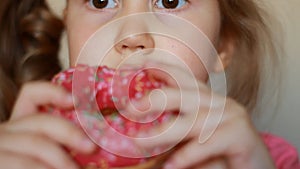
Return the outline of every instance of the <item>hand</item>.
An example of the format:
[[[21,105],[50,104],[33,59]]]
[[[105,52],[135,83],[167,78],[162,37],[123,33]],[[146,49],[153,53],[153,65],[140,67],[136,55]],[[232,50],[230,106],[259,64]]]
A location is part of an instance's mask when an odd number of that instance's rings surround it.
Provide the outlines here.
[[[213,158],[215,159],[208,160],[203,163],[199,164],[196,164],[195,166],[188,168],[191,169],[228,169],[228,165],[226,160],[223,158]]]
[[[164,72],[151,69],[147,71],[156,78],[165,81],[168,86],[162,89],[164,95],[152,93],[149,97],[151,101],[150,103],[147,96],[135,102],[135,107],[128,105],[127,110],[130,114],[142,116],[140,112],[136,112],[136,110],[148,110],[144,113],[162,112],[166,110],[180,110],[180,116],[175,123],[166,124],[159,126],[151,131],[149,135],[154,135],[159,136],[140,140],[136,143],[144,148],[151,150],[155,147],[163,147],[167,145],[176,145],[181,137],[187,135],[184,139],[188,142],[171,156],[164,168],[180,169],[184,169],[196,166],[199,168],[204,168],[208,166],[216,164],[222,168],[227,168],[222,161],[218,160],[211,163],[205,163],[213,158],[225,159],[229,169],[250,168],[248,169],[266,168],[271,169],[275,167],[266,147],[252,124],[249,116],[245,109],[235,101],[229,98],[219,96],[211,91],[207,86],[194,78],[186,71],[175,66],[152,62],[147,65],[150,67],[156,67],[172,74],[172,77]],[[212,97],[214,102],[211,105]],[[161,103],[167,103],[163,106]],[[208,139],[202,139],[207,136]],[[192,130],[185,130],[190,128]],[[165,97],[167,101],[164,101]]]
[[[0,168],[15,169],[55,169],[70,168],[74,169],[78,167],[63,147],[66,147],[71,150],[89,154],[95,147],[93,143],[87,138],[83,132],[72,124],[60,118],[49,115],[38,113],[39,107],[43,105],[53,105],[65,108],[71,107],[73,103],[68,93],[61,88],[45,82],[29,83],[23,87],[17,100],[10,120],[7,122],[0,125]]]

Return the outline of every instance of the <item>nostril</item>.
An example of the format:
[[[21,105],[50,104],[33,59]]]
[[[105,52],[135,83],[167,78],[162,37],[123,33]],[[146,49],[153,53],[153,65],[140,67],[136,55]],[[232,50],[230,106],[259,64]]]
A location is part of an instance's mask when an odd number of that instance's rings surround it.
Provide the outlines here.
[[[122,45],[122,49],[125,50],[123,49],[136,50],[141,50],[145,49],[145,46],[141,45],[135,47],[131,47],[126,45]]]
[[[122,49],[128,49],[129,47],[125,45],[122,45]]]
[[[136,47],[139,49],[143,49],[141,50],[145,49],[145,46],[141,45]]]

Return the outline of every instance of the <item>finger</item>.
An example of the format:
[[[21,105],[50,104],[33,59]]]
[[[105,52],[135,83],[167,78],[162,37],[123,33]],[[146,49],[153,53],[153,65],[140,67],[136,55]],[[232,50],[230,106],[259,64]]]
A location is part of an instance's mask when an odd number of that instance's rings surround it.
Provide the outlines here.
[[[162,63],[156,62],[150,61],[152,62],[147,62],[145,65],[146,71],[155,78],[164,82],[169,86],[171,87],[193,89],[203,88],[207,88],[204,84],[204,83],[199,82],[195,76],[190,69],[185,70],[182,68],[177,67],[179,66],[170,65]]]
[[[0,143],[0,149],[5,151],[9,151],[14,153],[21,154],[37,159],[52,167],[52,168],[59,169],[63,168],[78,169],[77,165],[73,162],[68,154],[59,145],[52,142],[48,138],[29,133],[24,133],[26,132],[21,133],[17,132],[19,133],[8,133],[5,135],[6,136],[1,138]]]
[[[181,91],[176,89],[170,88],[161,88],[163,89],[158,89],[151,92],[149,94],[138,100],[135,100],[129,103],[125,109],[128,114],[138,117],[142,117],[149,114],[154,113],[158,114],[163,112],[167,110],[172,111],[178,111],[183,114],[195,114],[199,112],[200,107],[210,107],[212,98],[209,92],[205,92],[199,93],[198,90],[183,90]]]
[[[229,167],[226,160],[224,159],[226,158],[219,157],[218,158],[214,158],[207,161],[204,162],[206,163],[200,164],[195,164],[197,165],[192,168],[194,169],[228,169]]]
[[[18,154],[7,151],[0,151],[0,167],[4,169],[53,169],[48,166],[40,161],[32,158],[25,155]]]
[[[208,160],[203,163],[198,163],[192,166],[193,165],[189,165],[193,167],[189,167],[189,169],[228,169],[229,167],[226,160],[224,159],[226,158],[218,157],[217,158],[213,158]],[[169,168],[172,166],[168,167],[168,166],[164,168]],[[167,162],[165,165],[168,164]]]
[[[144,131],[140,131],[142,132],[138,134],[139,139],[135,140],[137,145],[147,151],[151,151],[157,147],[171,148],[175,146],[179,143],[188,139],[191,138],[190,133],[191,130],[193,125],[193,121],[191,120],[184,120],[184,118],[177,118],[177,119],[173,121],[167,122],[149,131],[146,131],[148,133],[143,133]]]
[[[11,122],[11,124],[6,126],[6,129],[15,132],[30,132],[40,134],[48,137],[65,146],[77,151],[85,153],[89,153],[95,149],[95,145],[83,132],[83,131],[68,121],[61,118],[44,114],[37,114],[39,115],[34,115],[15,121]]]
[[[153,149],[154,147],[158,147],[164,145],[175,145],[180,142],[184,140],[195,139],[199,138],[199,142],[205,142],[210,138],[216,134],[218,128],[225,127],[219,121],[213,120],[207,120],[207,114],[202,112],[208,111],[200,109],[199,113],[192,116],[178,116],[175,120],[171,120],[160,125],[154,127],[149,131],[145,133],[141,132],[137,135],[144,139],[137,140],[137,144],[142,147],[146,149]],[[210,113],[214,114],[209,118],[218,119],[218,113]],[[207,136],[205,141],[203,141],[202,137]]]
[[[190,167],[195,166],[198,164],[202,164],[204,165],[200,168],[204,167],[206,169],[215,168],[213,169],[222,168],[227,168],[226,165],[227,165],[224,161],[211,163],[206,163],[209,159],[214,158],[218,156],[220,151],[222,151],[223,147],[222,144],[217,145],[213,145],[209,142],[205,143],[206,144],[201,144],[196,141],[193,140],[174,153],[171,158],[167,161],[164,168],[167,169],[185,169]]]
[[[256,152],[259,146],[260,142],[252,140],[258,136],[251,136],[257,134],[253,130],[249,128],[249,124],[245,121],[246,119],[239,117],[233,121],[235,122],[226,123],[221,125],[205,142],[199,141],[194,135],[191,142],[184,146],[170,158],[166,165],[172,166],[176,166],[175,169],[183,169],[192,164],[203,163],[208,160],[212,158],[219,157],[224,157],[228,158],[228,166],[235,168],[240,168],[241,164],[245,164],[245,166],[255,166],[255,161],[252,165],[253,160],[246,160],[250,157],[252,158],[249,152]],[[273,164],[268,161],[267,155],[263,154],[264,150],[254,156],[261,156],[253,158],[257,160],[265,158],[266,164],[271,166]],[[189,159],[189,162],[183,161],[182,162],[182,158]],[[235,131],[236,132],[229,135],[231,131]],[[262,168],[270,168],[269,166]]]
[[[58,107],[64,108],[68,108],[72,106],[73,106],[73,99],[70,94],[61,87],[57,86],[54,85],[47,82],[30,82],[32,83],[25,84],[22,88],[20,92],[19,96],[14,107],[11,119],[21,118],[21,117],[38,112],[39,112],[39,106],[46,105],[54,105]]]

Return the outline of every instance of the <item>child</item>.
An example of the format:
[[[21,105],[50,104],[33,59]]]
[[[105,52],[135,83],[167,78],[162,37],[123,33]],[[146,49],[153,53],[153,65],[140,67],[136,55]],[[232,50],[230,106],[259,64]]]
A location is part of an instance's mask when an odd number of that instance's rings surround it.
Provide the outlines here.
[[[196,122],[186,139],[188,143],[175,152],[165,165],[165,168],[281,168],[299,168],[298,158],[293,148],[283,141],[270,135],[260,135],[253,126],[250,120],[249,115],[255,105],[260,84],[261,60],[264,47],[269,47],[271,53],[275,51],[269,30],[262,15],[265,15],[254,0],[211,0],[207,1],[195,0],[90,0],[69,0],[65,12],[64,21],[68,35],[71,66],[75,66],[81,49],[90,36],[96,31],[107,23],[121,17],[140,12],[161,12],[177,16],[189,21],[203,32],[216,48],[222,64],[217,64],[212,68],[218,71],[226,68],[229,85],[229,92],[226,98],[219,96],[213,104],[216,111],[221,111],[223,107],[216,103],[226,102],[222,119],[217,129],[210,139],[202,144],[198,143],[199,135],[205,116],[203,113],[210,105],[201,105]],[[36,80],[47,79],[58,71],[56,52],[58,48],[57,43],[60,36],[61,23],[50,15],[43,0],[26,0],[18,1],[2,0],[1,5],[1,34],[9,36],[1,36],[1,61],[0,106],[3,119],[7,119],[11,115],[8,121],[2,124],[0,128],[0,168],[78,168],[61,146],[65,146],[71,149],[85,153],[90,153],[95,147],[79,130],[66,121],[50,116],[38,114],[38,106],[52,104],[59,107],[66,108],[73,106],[71,96],[63,90],[46,82],[27,82]],[[173,40],[146,33],[132,36],[116,43],[112,60],[129,55],[138,50],[144,50],[158,48],[173,52],[183,60],[193,70],[200,88],[192,88],[188,85],[184,86],[183,90],[192,101],[195,97],[195,93],[208,93],[203,99],[210,99],[210,90],[202,84],[207,82],[208,76],[207,72],[203,70],[201,65],[190,56],[187,48]],[[179,80],[184,80],[186,85],[195,80],[186,75],[186,71],[176,64],[156,62],[147,63],[148,64],[176,74]],[[173,143],[181,135],[179,130],[156,142],[146,142],[137,143],[142,147],[151,148]],[[179,91],[174,86],[164,89],[166,96],[177,96]],[[133,28],[124,23],[117,36],[122,37]],[[184,126],[188,121],[189,111],[183,107],[183,115],[180,121]],[[148,104],[147,99],[142,99],[135,105],[141,109],[145,109]],[[168,97],[169,108],[179,102],[177,97]],[[147,26],[140,23],[133,27],[147,33]],[[157,78],[166,78],[164,74],[156,73]],[[157,129],[152,129],[154,133],[159,132],[162,126]],[[17,92],[20,94],[12,107]],[[161,101],[163,98],[157,96],[156,100]],[[286,148],[281,151],[275,146]],[[173,80],[166,81],[172,86]]]

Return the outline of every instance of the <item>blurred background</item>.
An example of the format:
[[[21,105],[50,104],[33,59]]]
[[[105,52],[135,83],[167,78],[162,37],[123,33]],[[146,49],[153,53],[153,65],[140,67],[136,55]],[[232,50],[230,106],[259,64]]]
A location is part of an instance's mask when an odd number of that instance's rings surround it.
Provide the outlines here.
[[[297,147],[300,153],[300,80],[300,29],[300,0],[265,0],[266,6],[280,23],[283,27],[283,35],[284,41],[283,41],[286,53],[283,57],[284,61],[282,69],[281,85],[279,88],[279,97],[276,103],[275,99],[269,98],[270,102],[263,105],[263,114],[265,115],[259,117],[260,119],[257,123],[258,128],[261,130],[270,132],[283,137]],[[65,0],[48,0],[51,7],[56,14],[60,17],[62,17],[63,10],[65,6]],[[62,40],[61,59],[66,68],[68,64],[68,54],[66,34]],[[272,85],[272,81],[267,81],[268,85]]]

